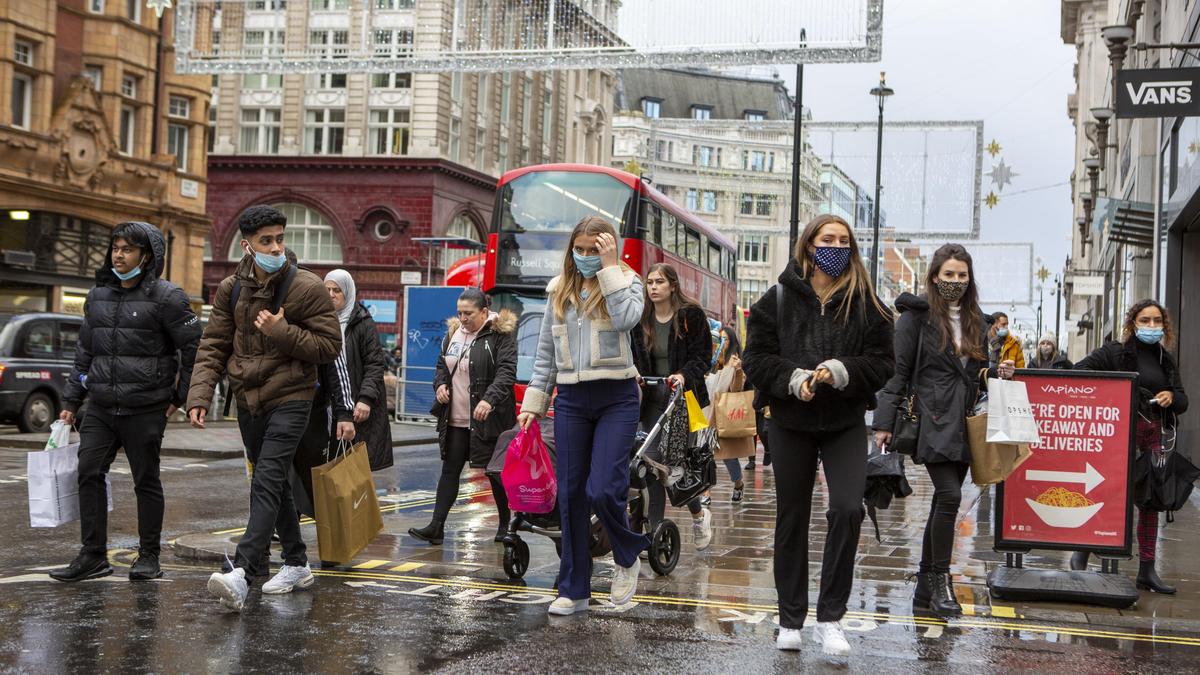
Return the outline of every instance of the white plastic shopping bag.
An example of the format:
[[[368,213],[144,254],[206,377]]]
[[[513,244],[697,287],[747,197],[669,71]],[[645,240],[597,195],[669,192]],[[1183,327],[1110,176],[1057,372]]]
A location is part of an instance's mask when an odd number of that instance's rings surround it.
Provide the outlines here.
[[[1024,382],[992,378],[988,380],[988,413],[986,441],[990,443],[1027,443],[1033,445],[1040,445],[1040,437],[1028,396],[1027,387]]]
[[[27,457],[27,468],[30,522],[31,527],[55,527],[79,519],[78,472],[78,443],[70,443],[70,427],[61,421],[57,421],[52,424],[51,436],[43,452],[30,452]],[[106,475],[107,510],[112,511],[111,483]]]

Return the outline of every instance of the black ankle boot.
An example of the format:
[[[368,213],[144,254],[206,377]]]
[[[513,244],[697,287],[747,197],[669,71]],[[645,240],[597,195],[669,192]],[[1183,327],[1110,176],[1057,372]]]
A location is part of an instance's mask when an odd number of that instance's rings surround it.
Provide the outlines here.
[[[493,542],[500,543],[505,542],[508,538],[508,524],[501,524],[498,528]]]
[[[962,609],[954,594],[950,574],[936,572],[928,575],[932,593],[929,605],[930,611],[940,618],[945,619],[956,618],[962,616]]]
[[[933,573],[925,572],[917,572],[910,576],[915,577],[916,583],[913,599],[913,603],[914,607],[926,609],[929,607],[932,595],[931,578]]]
[[[1090,556],[1090,553],[1085,551],[1078,551],[1073,553],[1070,559],[1070,569],[1076,571],[1082,571],[1087,570]]]
[[[1160,578],[1155,568],[1155,561],[1140,561],[1139,566],[1139,571],[1136,580],[1136,585],[1138,589],[1149,590],[1156,593],[1172,595],[1177,592],[1176,587],[1168,585]]]
[[[408,533],[413,537],[427,542],[433,545],[442,545],[444,538],[444,524],[439,522],[434,521],[423,528],[409,528]]]

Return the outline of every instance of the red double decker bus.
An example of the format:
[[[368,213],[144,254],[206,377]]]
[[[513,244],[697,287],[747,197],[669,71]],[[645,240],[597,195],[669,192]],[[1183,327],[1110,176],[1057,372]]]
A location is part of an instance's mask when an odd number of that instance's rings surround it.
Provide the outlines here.
[[[570,233],[582,217],[597,215],[611,222],[622,238],[621,259],[644,277],[652,264],[670,263],[678,270],[682,290],[699,301],[709,316],[726,325],[736,322],[736,249],[734,243],[637,176],[614,168],[576,164],[548,164],[516,169],[504,174],[498,184],[495,207],[482,266],[478,257],[466,258],[447,271],[447,284],[480,286],[493,297],[495,309],[510,308],[520,317],[518,332],[518,383],[527,383],[531,375],[540,324],[546,308],[546,285],[561,272]]]

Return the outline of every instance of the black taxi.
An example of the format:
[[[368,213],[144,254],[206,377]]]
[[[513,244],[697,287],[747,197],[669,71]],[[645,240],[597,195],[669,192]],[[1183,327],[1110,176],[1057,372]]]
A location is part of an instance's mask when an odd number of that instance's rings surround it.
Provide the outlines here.
[[[33,312],[17,314],[0,314],[0,423],[16,423],[23,432],[47,432],[61,409],[64,386],[70,374],[82,320],[82,316],[54,313]]]

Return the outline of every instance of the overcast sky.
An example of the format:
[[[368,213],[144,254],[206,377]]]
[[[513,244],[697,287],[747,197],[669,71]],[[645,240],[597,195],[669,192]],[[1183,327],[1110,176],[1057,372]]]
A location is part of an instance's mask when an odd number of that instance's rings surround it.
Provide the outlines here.
[[[803,102],[816,120],[857,121],[876,117],[876,102],[867,92],[877,83],[879,70],[886,70],[888,85],[897,92],[885,105],[885,120],[983,119],[986,144],[994,138],[1004,150],[995,158],[984,154],[984,174],[1002,158],[1018,175],[1000,193],[1000,202],[994,209],[982,208],[981,240],[997,242],[1033,242],[1035,254],[1052,273],[1060,272],[1069,250],[1072,223],[1069,181],[1074,153],[1073,127],[1067,116],[1067,95],[1073,91],[1074,47],[1062,44],[1059,0],[884,0],[883,56],[879,64],[806,65]],[[1046,292],[1045,324],[1053,330],[1053,296]],[[780,74],[793,86],[794,67],[780,66]],[[1033,322],[1035,314],[1027,307],[1017,311]],[[985,174],[982,188],[984,196],[992,186]],[[1054,185],[1058,187],[1020,194],[1010,194]]]

